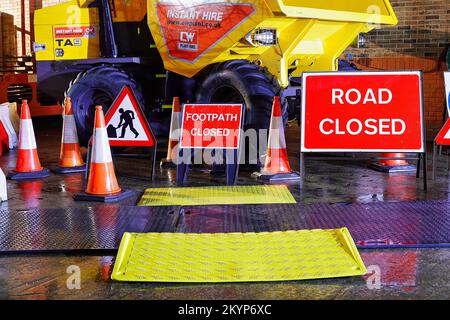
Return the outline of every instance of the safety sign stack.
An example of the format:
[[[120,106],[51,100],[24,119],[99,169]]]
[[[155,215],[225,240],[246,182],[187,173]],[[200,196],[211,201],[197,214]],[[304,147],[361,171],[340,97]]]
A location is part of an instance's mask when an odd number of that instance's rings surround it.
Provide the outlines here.
[[[16,109],[15,104],[4,103],[0,105],[0,138],[1,142],[0,146],[1,152],[0,150],[0,155],[5,154],[8,150],[13,149],[18,147],[18,139],[17,134],[19,129],[15,127],[15,119],[18,118]],[[15,116],[13,115],[15,111]]]

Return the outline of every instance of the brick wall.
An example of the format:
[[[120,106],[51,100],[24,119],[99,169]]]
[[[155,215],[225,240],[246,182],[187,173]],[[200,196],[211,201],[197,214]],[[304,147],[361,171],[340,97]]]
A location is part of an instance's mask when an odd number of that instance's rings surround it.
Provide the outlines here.
[[[450,1],[446,0],[390,0],[400,23],[395,27],[377,29],[366,35],[367,43],[367,48],[349,50],[348,52],[358,57],[392,56],[405,55],[410,55],[422,57],[437,58],[441,53],[449,44]]]
[[[445,99],[443,73],[447,68],[441,57],[450,44],[449,26],[450,16],[450,1],[446,0],[390,0],[399,20],[398,26],[375,30],[366,35],[366,45],[364,49],[350,49],[345,52],[344,58],[350,54],[353,60],[363,70],[422,70],[424,78],[424,92],[425,116],[428,141],[433,139],[442,126],[443,116],[445,108]]]

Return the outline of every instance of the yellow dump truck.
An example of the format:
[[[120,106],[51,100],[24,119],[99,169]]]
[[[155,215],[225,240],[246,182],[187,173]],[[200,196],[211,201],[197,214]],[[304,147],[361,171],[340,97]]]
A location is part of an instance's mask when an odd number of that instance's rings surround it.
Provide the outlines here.
[[[94,106],[100,104],[107,109],[123,86],[128,84],[135,90],[156,135],[167,136],[169,110],[163,109],[175,95],[185,102],[244,102],[247,109],[246,128],[265,129],[269,127],[271,106],[275,94],[283,97],[285,119],[299,102],[300,78],[304,71],[323,71],[338,70],[338,57],[359,35],[379,26],[397,24],[397,18],[388,0],[155,0],[74,0],[35,11],[35,49],[40,90],[60,100],[67,94],[72,98],[80,141],[85,144],[92,133]]]

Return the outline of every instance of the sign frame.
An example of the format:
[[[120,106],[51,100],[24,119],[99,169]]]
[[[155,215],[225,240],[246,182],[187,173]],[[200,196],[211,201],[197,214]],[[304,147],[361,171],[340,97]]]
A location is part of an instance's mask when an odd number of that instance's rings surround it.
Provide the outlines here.
[[[450,122],[450,117],[449,119],[450,113],[450,71],[443,72],[444,84],[444,89],[445,109],[443,117],[443,126],[437,135],[433,142],[433,146],[432,169],[432,180],[435,180],[437,165],[438,156],[440,156],[442,152],[442,147],[445,146],[447,147],[447,155],[448,153],[448,148],[450,145],[445,144],[441,144],[438,140],[443,132],[443,130],[447,128]],[[439,146],[439,152],[437,151]]]
[[[439,156],[442,152],[442,147],[445,146],[447,147],[447,156],[448,154],[448,148],[450,144],[442,143],[441,141],[437,141],[442,138],[446,138],[444,136],[450,132],[450,118],[448,118],[444,125],[438,133],[436,137],[433,142],[433,146],[432,167],[432,180],[435,180],[437,166],[438,154],[438,147],[440,147]]]
[[[244,128],[246,112],[246,105],[243,103],[211,103],[207,104],[201,103],[197,104],[193,103],[186,103],[181,106],[182,110],[181,125],[181,133],[179,139],[179,158],[183,158],[185,149],[191,151],[191,158],[194,157],[197,152],[201,152],[204,150],[222,150],[224,155],[226,170],[226,175],[227,185],[233,185],[237,184],[239,169],[239,162],[242,150],[242,143],[243,137],[242,132]],[[181,143],[182,141],[182,134],[184,127],[185,105],[206,105],[211,106],[215,105],[222,106],[241,106],[241,114],[239,127],[238,148],[224,147],[213,147],[209,148],[199,147],[182,147]],[[177,183],[182,184],[186,182],[189,170],[189,165],[192,163],[181,163],[177,165]],[[230,154],[234,163],[230,164],[226,162],[230,157]]]
[[[241,110],[239,128],[242,129],[243,127],[243,120],[245,112],[245,109],[244,104],[234,103],[198,103],[200,104],[192,103],[187,103],[182,105],[181,126],[181,133],[183,132],[184,128],[185,106],[187,105],[202,106],[236,106],[240,105],[241,106]],[[182,149],[199,149],[212,150],[216,149],[231,150],[240,149],[241,145],[242,132],[240,130],[238,138],[238,146],[237,148],[229,147],[213,148],[215,147],[202,147],[198,146],[190,147],[191,146],[183,147],[182,144],[182,134],[180,137],[179,144],[179,148]]]
[[[302,177],[305,177],[305,154],[322,153],[353,153],[358,154],[381,153],[416,153],[418,157],[412,158],[398,158],[372,157],[367,160],[417,160],[417,165],[416,178],[420,178],[420,171],[423,170],[423,183],[425,192],[428,188],[427,179],[426,126],[425,124],[424,105],[423,80],[423,71],[363,71],[341,72],[322,72],[304,72],[302,78],[302,105],[300,110],[301,114],[300,143],[300,165]],[[305,111],[306,99],[306,81],[309,76],[322,75],[339,75],[343,76],[356,75],[417,75],[419,79],[420,101],[421,135],[422,133],[421,148],[416,150],[399,149],[366,149],[362,150],[348,149],[311,149],[305,148],[305,133],[306,115]],[[345,157],[316,157],[309,159],[320,160],[355,160],[355,158]]]
[[[394,153],[398,152],[409,153],[424,153],[426,149],[426,136],[424,112],[423,81],[423,73],[420,71],[400,71],[396,72],[394,71],[390,72],[360,71],[356,71],[352,72],[304,72],[302,78],[302,96],[301,119],[301,153],[335,152],[340,153],[340,152],[361,153]],[[421,145],[422,143],[421,149],[366,149],[362,150],[350,149],[311,149],[305,148],[305,131],[306,115],[305,111],[306,99],[306,81],[309,76],[330,75],[336,76],[337,75],[343,76],[366,75],[415,75],[419,77],[420,95],[420,110],[422,138]]]
[[[137,118],[147,136],[153,140],[154,144],[157,144],[157,142],[150,125],[147,120],[143,111],[142,107],[137,99],[133,89],[129,86],[125,85],[121,90],[118,96],[117,96],[105,115],[105,125],[108,126],[108,124],[111,120],[114,115],[115,111],[118,109],[125,98],[128,95],[135,109],[137,114]],[[155,147],[143,141],[127,141],[126,144],[121,144],[121,140],[112,140],[108,136],[109,142],[111,147]]]

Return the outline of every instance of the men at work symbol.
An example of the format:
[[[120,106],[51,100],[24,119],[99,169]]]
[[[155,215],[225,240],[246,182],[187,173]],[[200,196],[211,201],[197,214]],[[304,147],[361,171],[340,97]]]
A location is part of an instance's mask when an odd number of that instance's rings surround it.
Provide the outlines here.
[[[122,108],[118,110],[121,115],[120,117],[120,121],[118,125],[115,129],[118,130],[122,127],[120,139],[124,139],[125,138],[126,130],[129,128],[130,131],[135,134],[135,138],[139,137],[139,133],[134,127],[133,122],[135,119],[135,114],[133,111],[129,110],[126,111]]]

